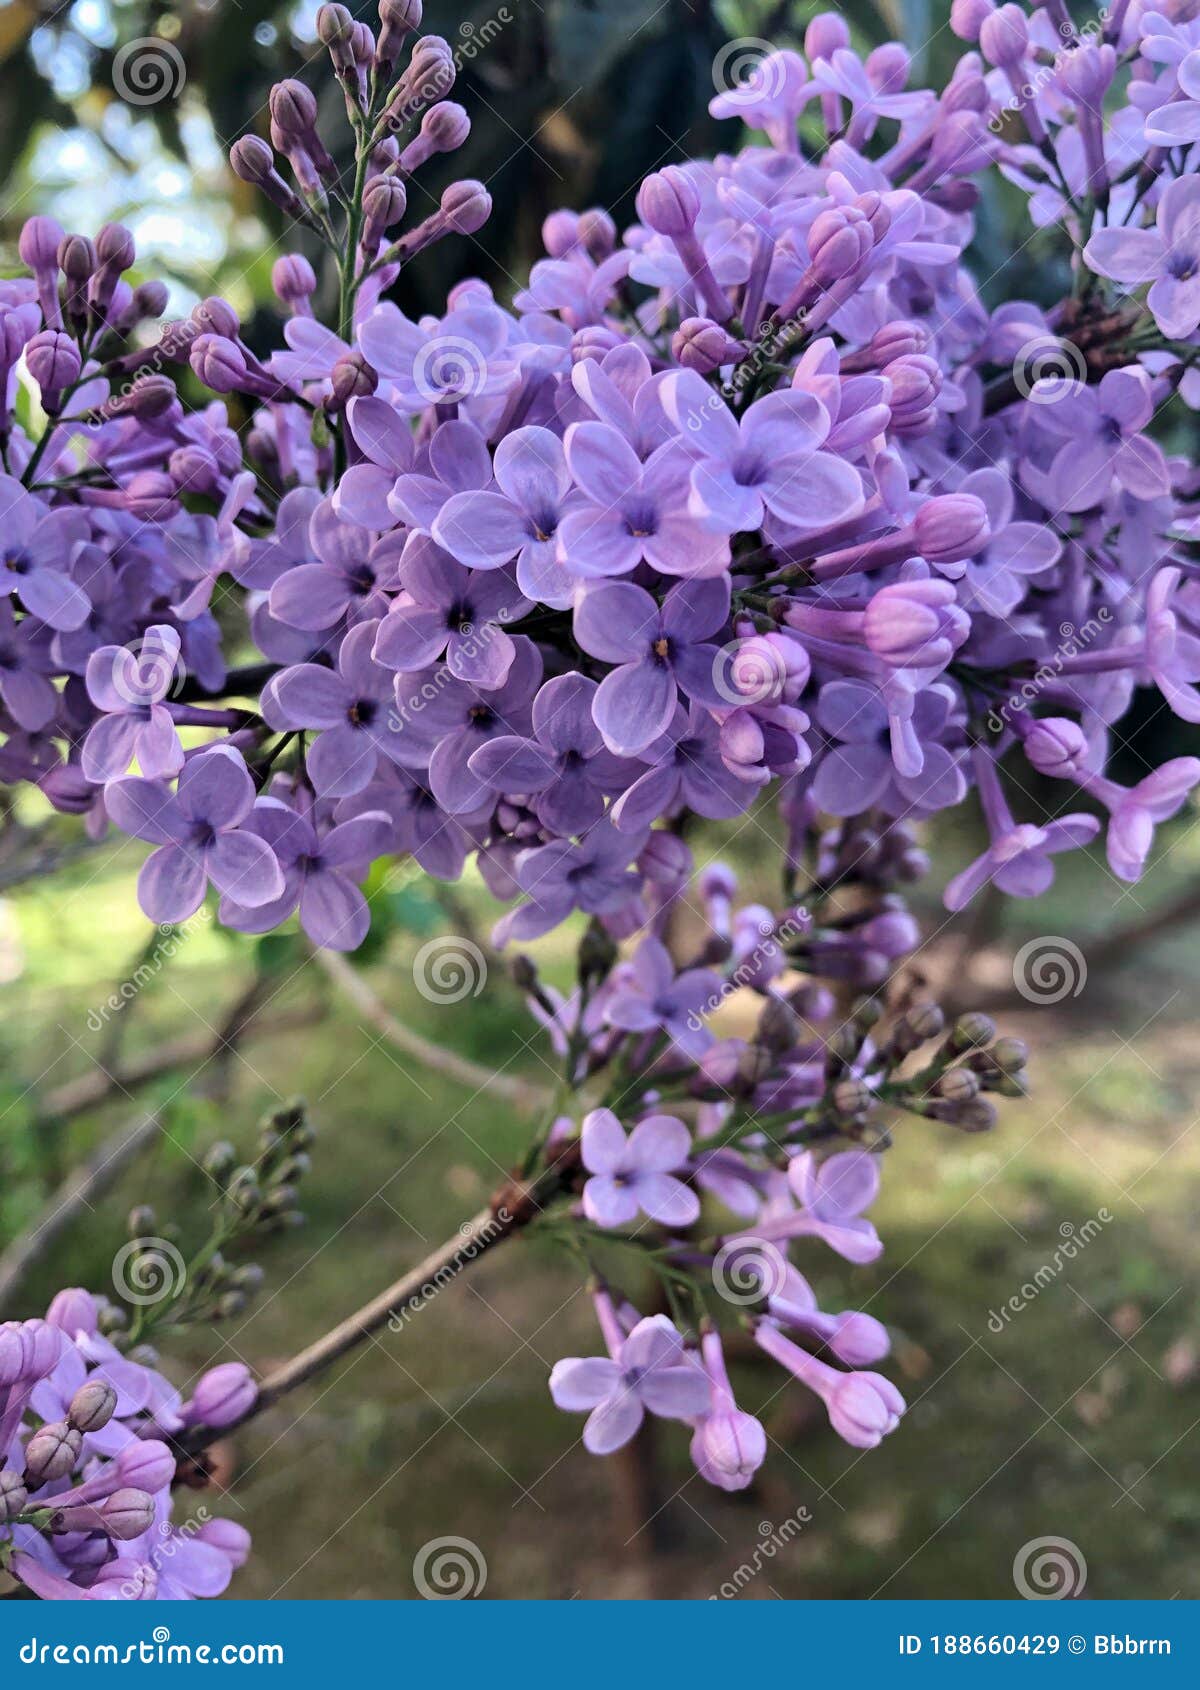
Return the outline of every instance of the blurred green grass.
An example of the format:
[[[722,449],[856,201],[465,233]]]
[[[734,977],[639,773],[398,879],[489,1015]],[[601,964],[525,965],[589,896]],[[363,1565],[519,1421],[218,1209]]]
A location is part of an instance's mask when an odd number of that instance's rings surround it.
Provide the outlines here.
[[[1032,1538],[1067,1537],[1085,1553],[1095,1597],[1200,1595],[1200,1483],[1195,1466],[1198,1152],[1192,1127],[1200,1053],[1193,1038],[1195,941],[1184,933],[1061,1010],[1004,1017],[1034,1044],[1035,1096],[1005,1109],[997,1133],[972,1139],[914,1121],[898,1126],[877,1217],[887,1250],[874,1268],[851,1268],[814,1246],[802,1262],[826,1308],[866,1306],[893,1330],[896,1354],[886,1365],[912,1404],[901,1430],[865,1457],[838,1444],[805,1394],[747,1356],[736,1363],[738,1392],[766,1420],[775,1447],[759,1484],[736,1498],[714,1493],[692,1474],[681,1429],[659,1428],[660,1493],[646,1497],[629,1462],[595,1462],[578,1445],[579,1421],[551,1407],[545,1377],[558,1356],[595,1350],[591,1310],[569,1263],[545,1243],[521,1241],[485,1259],[394,1334],[387,1332],[248,1429],[222,1457],[237,1474],[228,1496],[184,1496],[182,1506],[232,1514],[253,1531],[258,1549],[233,1588],[242,1597],[414,1597],[413,1558],[431,1538],[466,1536],[487,1558],[489,1597],[707,1596],[753,1563],[744,1597],[1009,1597],[1014,1556]],[[203,1097],[206,1076],[176,1075],[71,1123],[59,1153],[65,1167],[148,1102],[165,1104],[170,1133],[27,1280],[23,1312],[36,1312],[62,1282],[106,1287],[131,1202],[187,1218],[206,1198],[192,1157],[219,1135],[249,1144],[257,1115],[284,1096],[304,1094],[320,1133],[304,1228],[263,1251],[268,1287],[244,1317],[172,1348],[165,1366],[181,1382],[208,1360],[237,1355],[261,1368],[290,1354],[421,1257],[484,1201],[520,1148],[526,1129],[507,1107],[415,1066],[334,999],[313,1027],[251,1040],[234,1062],[229,1097]],[[12,1232],[36,1191],[27,1086],[51,1086],[85,1070],[98,1041],[86,1022],[146,935],[131,889],[139,848],[103,846],[64,876],[6,901],[0,1226]],[[423,934],[396,928],[370,966],[371,982],[400,1021],[483,1062],[546,1078],[515,993],[502,979],[449,1011],[415,992],[410,959]],[[130,1050],[217,1016],[247,976],[248,948],[200,922],[141,997],[128,1028]],[[1009,918],[1015,932],[1102,932],[1113,916],[1099,901],[1098,870],[1081,864],[1048,899]],[[988,1319],[1085,1227],[1096,1235],[998,1330]],[[311,1000],[320,983],[286,951],[277,960],[278,1005]],[[758,1547],[803,1507],[810,1521],[770,1556]],[[1186,850],[1155,887],[1160,896],[1191,867]],[[468,883],[465,904],[484,915],[484,895]],[[547,966],[560,972],[567,952],[559,939]],[[410,924],[424,894],[408,887]],[[657,1508],[656,1530],[635,1529]]]

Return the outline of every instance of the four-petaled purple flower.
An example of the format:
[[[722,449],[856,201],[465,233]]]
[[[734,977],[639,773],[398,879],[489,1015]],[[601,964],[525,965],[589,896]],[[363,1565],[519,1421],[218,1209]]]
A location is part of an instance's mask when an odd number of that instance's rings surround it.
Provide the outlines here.
[[[679,1334],[665,1315],[653,1315],[638,1322],[609,1357],[567,1358],[556,1363],[550,1375],[550,1391],[557,1406],[567,1412],[589,1412],[582,1437],[585,1448],[594,1455],[606,1455],[624,1446],[637,1433],[647,1411],[667,1418],[687,1420],[705,1414],[711,1399],[710,1382],[701,1367],[688,1359]]]
[[[583,1164],[592,1177],[585,1182],[582,1200],[585,1215],[601,1227],[620,1227],[634,1220],[639,1212],[667,1227],[682,1228],[692,1224],[699,1217],[700,1205],[696,1193],[674,1174],[685,1165],[691,1148],[691,1136],[684,1123],[668,1115],[652,1115],[639,1122],[628,1136],[617,1117],[607,1108],[597,1108],[583,1118],[581,1144]]]
[[[176,675],[181,645],[177,631],[169,626],[151,626],[137,647],[104,646],[90,654],[85,675],[89,698],[104,713],[90,729],[82,747],[81,765],[86,778],[100,784],[125,774],[135,758],[141,774],[150,779],[173,776],[183,767],[184,755],[172,717],[163,704]]]

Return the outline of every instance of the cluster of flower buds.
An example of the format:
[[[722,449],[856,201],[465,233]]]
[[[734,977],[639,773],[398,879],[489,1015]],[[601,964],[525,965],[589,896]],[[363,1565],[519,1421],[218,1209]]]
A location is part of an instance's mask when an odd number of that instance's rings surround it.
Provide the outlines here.
[[[185,1599],[220,1595],[249,1552],[249,1534],[229,1519],[174,1523],[172,1490],[178,1463],[170,1440],[193,1424],[228,1425],[243,1415],[254,1400],[255,1386],[243,1363],[224,1363],[200,1375],[187,1399],[159,1372],[151,1350],[124,1355],[101,1333],[107,1305],[84,1290],[72,1289],[58,1293],[44,1318],[0,1324],[0,1567],[41,1599],[103,1600]]]

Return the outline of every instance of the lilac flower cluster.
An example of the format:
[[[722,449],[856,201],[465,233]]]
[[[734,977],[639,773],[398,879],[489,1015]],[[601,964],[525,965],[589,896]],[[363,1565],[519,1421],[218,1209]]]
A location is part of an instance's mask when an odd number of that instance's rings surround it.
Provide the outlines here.
[[[0,629],[5,778],[35,780],[53,803],[153,842],[140,897],[155,920],[182,920],[214,885],[227,924],[259,932],[295,912],[315,943],[353,949],[369,919],[356,885],[376,855],[408,851],[432,874],[454,878],[472,851],[496,895],[521,898],[499,936],[531,937],[577,908],[632,922],[650,828],[686,810],[728,820],[778,780],[789,808],[926,817],[978,791],[993,843],[949,893],[955,906],[990,878],[1022,897],[1044,888],[1053,851],[1086,845],[1101,824],[1091,811],[1014,821],[1022,761],[1108,811],[1111,870],[1135,879],[1154,832],[1200,778],[1200,760],[1178,758],[1127,792],[1104,776],[1107,740],[1140,683],[1190,723],[1200,719],[1190,466],[1167,460],[1147,430],[1172,395],[1195,398],[1200,178],[1192,170],[1191,26],[1135,4],[1113,8],[1101,37],[1075,34],[1064,9],[958,0],[952,26],[970,44],[943,93],[908,88],[909,55],[893,42],[860,59],[835,13],[815,18],[800,52],[774,52],[712,108],[763,132],[769,144],[655,172],[640,187],[637,223],[622,237],[603,211],[551,216],[543,259],[508,308],[473,280],[456,287],[442,318],[411,322],[384,296],[399,268],[435,239],[473,234],[490,208],[480,183],[458,182],[424,220],[397,235],[422,164],[466,139],[446,43],[420,36],[418,0],[384,0],[378,38],[334,4],[319,17],[357,142],[358,182],[347,200],[304,84],[283,82],[271,94],[271,141],[239,140],[233,167],[333,244],[342,261],[338,323],[317,321],[315,273],[299,255],[275,265],[287,347],[259,361],[224,301],[210,298],[147,347],[127,344],[162,292],[126,285],[133,241],[110,225],[93,242],[34,217],[20,240],[32,279],[3,284],[6,611]],[[997,168],[1028,192],[1034,221],[1060,220],[1075,249],[1080,286],[1056,313],[1011,300],[989,312],[965,263],[982,169]],[[223,402],[185,412],[169,371],[185,360],[210,387],[254,408],[244,454]],[[264,663],[228,672],[212,595],[239,611]],[[47,422],[36,445],[11,408],[19,372],[36,386]],[[1067,375],[1045,375],[1045,347],[1060,348]]]
[[[166,1441],[193,1424],[224,1426],[239,1418],[256,1394],[249,1370],[239,1362],[220,1364],[198,1377],[186,1401],[156,1368],[152,1357],[124,1356],[101,1332],[105,1306],[83,1289],[60,1291],[42,1320],[0,1323],[0,1564],[34,1595],[50,1600],[179,1600],[220,1596],[249,1553],[249,1535],[232,1520],[207,1517],[178,1524],[172,1520],[176,1454]]]
[[[860,56],[835,12],[712,103],[763,138],[718,159],[667,165],[640,184],[636,223],[622,233],[603,210],[554,213],[527,283],[506,303],[475,279],[456,286],[442,315],[411,322],[387,296],[400,269],[438,239],[471,239],[491,208],[482,184],[458,181],[420,221],[407,215],[427,161],[466,140],[449,45],[419,31],[420,0],[381,0],[378,33],[328,3],[317,14],[354,141],[354,185],[342,181],[303,83],[273,89],[268,135],[236,142],[232,167],[328,247],[338,286],[332,321],[319,321],[317,273],[299,254],[274,265],[286,345],[260,359],[225,301],[209,298],[147,342],[163,290],[127,285],[134,243],[117,225],[89,240],[34,217],[20,239],[30,278],[0,283],[0,583],[0,780],[35,783],[52,806],[149,842],[138,895],[152,919],[184,921],[215,887],[224,924],[260,933],[296,916],[315,945],[353,950],[370,926],[361,885],[375,859],[402,854],[451,881],[472,855],[504,913],[496,944],[534,940],[578,913],[587,918],[577,993],[564,1001],[522,956],[515,967],[581,1107],[549,1124],[524,1173],[569,1200],[536,1218],[587,1260],[605,1354],[559,1362],[550,1389],[598,1454],[621,1446],[649,1412],[688,1422],[698,1472],[728,1490],[748,1485],[766,1450],[765,1429],[736,1405],[711,1302],[737,1303],[755,1346],[819,1395],[839,1436],[867,1448],[896,1428],[904,1400],[880,1373],[887,1332],[865,1311],[826,1312],[787,1251],[811,1239],[860,1264],[882,1248],[870,1220],[889,1108],[979,1131],[1023,1084],[1024,1049],[985,1020],[882,991],[919,937],[898,889],[928,866],[911,826],[975,796],[990,843],[946,888],[956,910],[988,884],[1025,898],[1051,884],[1054,856],[1105,835],[1111,873],[1136,881],[1155,837],[1200,780],[1200,757],[1175,757],[1128,787],[1108,773],[1109,746],[1140,687],[1186,723],[1200,722],[1197,469],[1158,444],[1161,422],[1200,404],[1200,40],[1187,3],[1118,0],[1095,30],[1076,30],[1061,0],[1033,7],[954,0],[950,25],[966,47],[944,90],[910,88],[911,57],[897,41]],[[6,1473],[17,1576],[96,1586],[153,1501],[98,1501],[73,1400],[57,1406],[45,1483],[86,1488],[47,1519]],[[1058,307],[985,302],[970,262],[981,176],[993,170],[1026,195],[1033,225],[1056,230],[1074,285]],[[774,804],[786,908],[735,908],[732,875],[711,864],[694,881],[705,935],[682,969],[667,942],[695,867],[684,825],[741,816],[766,793]],[[657,1275],[663,1306],[643,1315],[599,1259],[607,1248]],[[761,1000],[753,1037],[719,1036],[709,1019],[739,989]],[[64,1348],[34,1330],[9,1388]],[[218,398],[185,410],[176,379],[185,364]],[[1031,772],[1065,785],[1052,811],[1025,792]]]

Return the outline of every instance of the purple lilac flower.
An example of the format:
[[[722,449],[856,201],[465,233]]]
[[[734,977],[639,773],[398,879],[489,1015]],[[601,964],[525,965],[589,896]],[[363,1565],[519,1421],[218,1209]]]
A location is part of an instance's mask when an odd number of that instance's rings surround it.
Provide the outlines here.
[[[591,915],[610,916],[629,906],[637,895],[640,883],[630,868],[644,841],[644,834],[632,836],[617,832],[607,820],[600,821],[579,841],[559,840],[523,851],[517,859],[515,876],[518,888],[530,900],[506,914],[496,926],[494,937],[498,947],[513,939],[528,940],[557,927],[576,907]]]
[[[405,599],[395,601],[379,626],[374,649],[375,659],[391,670],[421,671],[444,656],[451,675],[487,690],[504,685],[517,650],[504,625],[517,622],[530,606],[506,571],[497,570],[483,573],[465,568],[424,534],[415,534],[408,540],[398,568]]]
[[[1154,413],[1152,385],[1145,371],[1135,368],[1108,371],[1096,388],[1060,378],[1039,382],[1035,390],[1039,424],[1064,441],[1049,470],[1057,507],[1070,512],[1085,510],[1101,503],[1115,475],[1122,487],[1139,499],[1153,498],[1169,491],[1171,481],[1161,449],[1141,433]]]
[[[698,1196],[674,1174],[687,1162],[692,1140],[685,1124],[668,1115],[648,1116],[637,1124],[628,1136],[615,1114],[602,1107],[585,1116],[582,1126],[582,1160],[590,1176],[583,1188],[583,1209],[588,1218],[601,1227],[627,1226],[640,1212],[663,1225],[677,1229],[692,1224],[700,1214]]]
[[[247,828],[268,843],[283,871],[284,889],[279,899],[257,907],[247,907],[231,897],[222,898],[218,915],[224,924],[239,931],[257,933],[272,931],[297,909],[301,927],[316,946],[348,952],[357,948],[366,937],[370,920],[368,905],[356,882],[364,879],[372,861],[386,851],[393,827],[387,813],[367,811],[320,834],[310,819],[276,798],[260,798],[247,822]]]
[[[306,752],[306,768],[317,792],[325,797],[343,797],[362,790],[374,776],[380,757],[403,763],[407,747],[394,706],[394,675],[371,657],[380,623],[366,620],[352,629],[341,644],[337,672],[310,662],[283,669],[264,692],[263,711],[270,724],[281,730],[318,729]]]
[[[709,642],[728,620],[730,588],[727,579],[682,582],[671,588],[660,606],[645,589],[628,582],[594,587],[584,595],[575,609],[574,632],[578,644],[591,655],[615,666],[599,685],[593,707],[594,718],[610,750],[622,756],[638,753],[666,732],[674,716],[679,687],[698,704],[718,706],[725,703],[715,683],[720,649]]]
[[[766,1458],[767,1442],[765,1430],[757,1418],[737,1408],[724,1359],[719,1334],[711,1329],[701,1337],[701,1359],[711,1387],[711,1402],[708,1412],[697,1420],[691,1444],[691,1457],[701,1475],[710,1483],[726,1491],[738,1491],[747,1488]]]
[[[593,716],[596,683],[576,674],[555,677],[540,688],[532,708],[532,738],[502,733],[470,754],[469,771],[495,792],[532,796],[534,810],[545,827],[556,835],[585,834],[604,814],[606,796],[624,789],[638,767],[606,750]]]
[[[1190,174],[1167,183],[1158,202],[1155,229],[1105,228],[1092,235],[1083,255],[1093,270],[1130,288],[1151,282],[1147,303],[1163,335],[1171,339],[1184,339],[1200,327],[1200,175]]]
[[[138,647],[106,646],[94,651],[87,661],[86,682],[90,699],[104,713],[89,731],[82,748],[81,763],[85,777],[100,784],[125,774],[135,759],[143,776],[152,779],[175,776],[183,766],[184,756],[172,717],[163,704],[176,676],[181,644],[178,633],[168,625],[150,627]]]
[[[689,510],[722,534],[759,529],[767,513],[794,530],[829,526],[857,515],[865,503],[861,480],[852,464],[819,449],[829,432],[830,418],[822,405],[811,395],[796,388],[757,400],[737,418],[709,384],[691,371],[670,374],[660,388],[663,406],[678,428],[683,446],[696,460],[690,472]]]
[[[690,1057],[700,1057],[714,1040],[703,1020],[719,1003],[724,994],[721,977],[708,968],[692,968],[677,974],[669,952],[659,940],[649,935],[641,941],[606,1005],[606,1016],[611,1025],[633,1032],[666,1031],[676,1046]]]
[[[666,576],[707,578],[720,575],[730,561],[727,534],[706,525],[690,513],[690,461],[676,442],[658,447],[643,465],[630,444],[613,427],[597,421],[572,424],[565,437],[566,462],[584,499],[563,515],[558,530],[558,557],[571,574],[585,580],[628,574],[644,561]]]
[[[990,880],[1012,896],[1033,897],[1045,891],[1054,880],[1051,856],[1084,845],[1099,832],[1100,824],[1096,818],[1080,812],[1043,825],[1016,823],[1009,809],[993,761],[985,751],[975,753],[978,789],[991,836],[990,847],[946,886],[944,905],[951,910],[962,909]]]
[[[209,879],[219,892],[252,909],[281,896],[284,887],[283,872],[268,845],[243,826],[255,803],[255,786],[238,751],[219,745],[192,758],[184,765],[175,794],[162,782],[136,777],[114,781],[106,789],[105,802],[110,818],[125,832],[157,845],[143,865],[138,878],[138,897],[148,917],[159,922],[181,922],[195,913],[203,901]]]
[[[88,540],[88,523],[80,510],[67,507],[50,510],[10,475],[0,473],[0,518],[4,527],[0,545],[0,595],[17,594],[25,608],[53,628],[67,630],[78,628],[86,621],[89,610],[88,596],[73,580],[68,571],[73,550]]]
[[[895,1430],[906,1407],[902,1394],[882,1375],[872,1372],[840,1373],[788,1340],[769,1320],[762,1320],[755,1326],[755,1340],[763,1350],[818,1395],[825,1404],[833,1430],[852,1447],[867,1449],[877,1447],[883,1437]]]
[[[556,1363],[550,1375],[550,1391],[557,1406],[568,1412],[588,1412],[583,1434],[584,1447],[594,1455],[610,1454],[628,1443],[642,1424],[646,1411],[669,1418],[687,1420],[707,1412],[711,1394],[710,1382],[702,1369],[687,1359],[679,1333],[664,1315],[654,1315],[641,1320],[626,1337],[610,1315],[605,1335],[610,1351],[609,1357],[567,1358]]]
[[[0,698],[16,724],[32,732],[44,728],[54,720],[60,697],[49,678],[52,665],[44,640],[39,640],[29,619],[16,622],[9,599],[0,599]]]
[[[373,540],[368,532],[339,519],[329,501],[323,501],[311,515],[310,540],[317,562],[296,564],[279,575],[270,589],[270,608],[274,616],[296,628],[312,630],[327,629],[346,616],[359,621],[382,615],[388,606],[383,589],[395,587],[403,536],[389,535]]]

